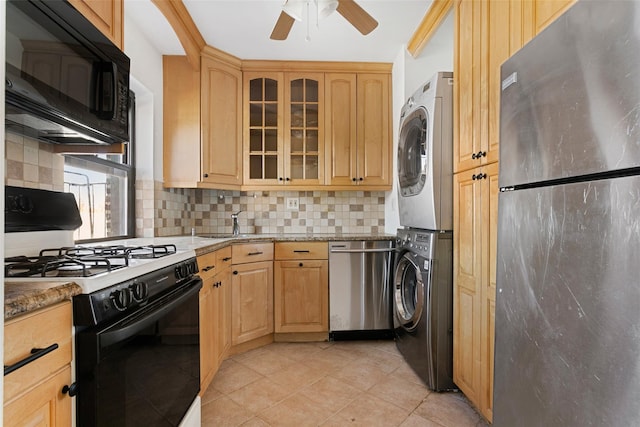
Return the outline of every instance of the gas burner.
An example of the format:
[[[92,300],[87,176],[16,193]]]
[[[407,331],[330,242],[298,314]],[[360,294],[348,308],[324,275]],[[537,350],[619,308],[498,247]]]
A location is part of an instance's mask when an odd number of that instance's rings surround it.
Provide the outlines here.
[[[108,257],[84,256],[77,256],[63,255],[61,256],[50,256],[28,257],[24,256],[8,258],[5,259],[5,277],[88,277],[102,273],[111,271],[128,266],[128,258],[124,255],[116,255]]]
[[[176,253],[176,246],[172,244],[167,244],[163,245],[153,245],[141,246],[133,248],[128,248],[126,252],[130,258],[158,258],[175,253]]]

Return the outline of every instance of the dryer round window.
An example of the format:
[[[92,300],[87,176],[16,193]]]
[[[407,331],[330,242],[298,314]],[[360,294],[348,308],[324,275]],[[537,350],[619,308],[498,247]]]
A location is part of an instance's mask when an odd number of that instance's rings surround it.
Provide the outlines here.
[[[403,123],[398,152],[398,171],[399,187],[400,191],[403,196],[412,196],[420,193],[425,185],[428,171],[427,152],[429,145],[428,139],[429,137],[427,112],[424,108],[420,108],[410,113]]]

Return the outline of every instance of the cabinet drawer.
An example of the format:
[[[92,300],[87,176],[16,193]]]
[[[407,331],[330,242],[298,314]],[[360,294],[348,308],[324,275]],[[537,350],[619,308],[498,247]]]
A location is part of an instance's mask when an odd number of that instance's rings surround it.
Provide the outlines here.
[[[251,262],[264,261],[273,260],[273,243],[247,243],[243,244],[236,244],[232,246],[232,254],[233,264],[241,264]]]
[[[218,250],[214,253],[216,253],[216,265],[217,273],[221,271],[232,264],[232,248],[233,247],[229,246]]]
[[[45,349],[57,343],[57,348],[28,364],[4,376],[4,398],[5,402],[10,400],[17,395],[29,389],[72,361],[71,337],[72,333],[72,317],[71,302],[67,301],[11,320],[5,324],[4,353],[4,365],[9,366],[15,364],[31,355],[32,349]]]
[[[293,259],[291,260],[308,259],[328,259],[328,242],[279,242],[275,244],[275,259],[280,260],[286,260]]]
[[[214,276],[217,272],[218,269],[216,264],[217,264],[218,255],[217,254],[218,251],[214,251],[197,257],[197,260],[199,271],[198,275],[204,280]]]

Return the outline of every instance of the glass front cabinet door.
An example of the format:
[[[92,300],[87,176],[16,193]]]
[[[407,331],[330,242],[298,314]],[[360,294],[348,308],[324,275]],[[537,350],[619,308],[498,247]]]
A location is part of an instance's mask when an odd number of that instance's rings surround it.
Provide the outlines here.
[[[245,185],[269,186],[284,185],[291,186],[323,185],[323,121],[322,100],[324,92],[322,73],[309,74],[285,73],[261,73],[245,73],[245,181]]]

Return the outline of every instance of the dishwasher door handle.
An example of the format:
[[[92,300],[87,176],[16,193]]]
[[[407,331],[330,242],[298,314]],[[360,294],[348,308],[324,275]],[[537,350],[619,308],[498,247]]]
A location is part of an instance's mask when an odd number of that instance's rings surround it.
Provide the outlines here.
[[[330,253],[375,253],[394,252],[396,248],[385,248],[363,249],[342,249],[330,248]]]

